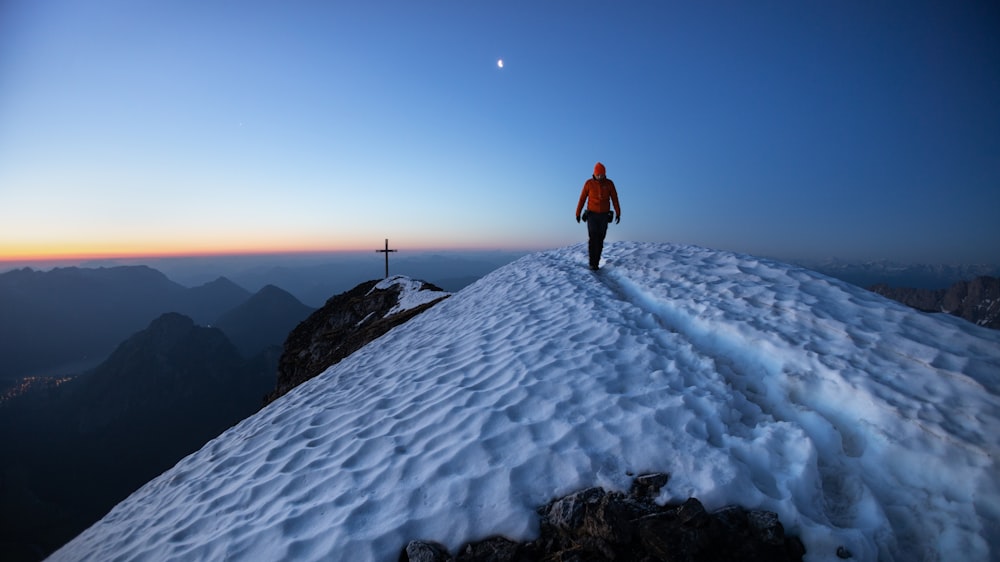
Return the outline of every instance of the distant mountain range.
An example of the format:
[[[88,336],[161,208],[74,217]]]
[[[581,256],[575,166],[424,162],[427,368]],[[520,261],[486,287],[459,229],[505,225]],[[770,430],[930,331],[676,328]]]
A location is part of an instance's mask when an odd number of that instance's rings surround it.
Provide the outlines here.
[[[969,281],[960,281],[948,288],[935,290],[909,287],[892,287],[886,284],[873,285],[870,290],[914,308],[927,312],[940,312],[958,316],[978,325],[1000,330],[1000,278],[981,276]]]
[[[224,277],[197,287],[189,288],[177,284],[158,271],[144,266],[121,266],[109,268],[59,268],[43,272],[27,268],[0,274],[0,384],[10,384],[26,376],[49,376],[75,374],[93,367],[109,355],[116,345],[164,313],[176,312],[192,318],[197,325],[219,324],[246,357],[252,355],[267,345],[280,345],[288,331],[313,310],[276,287],[266,287],[255,295]]]
[[[280,287],[307,305],[318,309],[331,295],[340,294],[367,280],[382,277],[384,270],[384,256],[373,252],[361,252],[344,252],[260,255],[200,256],[153,258],[105,259],[74,263],[62,262],[42,262],[23,265],[46,269],[71,265],[89,268],[141,265],[153,268],[186,287],[196,287],[221,276],[254,293],[268,284]],[[390,263],[390,274],[425,280],[451,292],[457,291],[490,272],[525,255],[527,251],[505,250],[455,250],[438,252],[416,251],[403,251],[393,254]],[[13,268],[19,264],[0,264],[0,272]]]
[[[896,287],[906,287],[924,289],[945,289],[960,281],[966,281],[983,276],[1000,277],[1000,264],[949,265],[945,264],[926,265],[920,264],[902,264],[886,261],[855,262],[833,259],[820,261],[810,260],[793,260],[794,263],[861,287],[870,287],[881,284]]]

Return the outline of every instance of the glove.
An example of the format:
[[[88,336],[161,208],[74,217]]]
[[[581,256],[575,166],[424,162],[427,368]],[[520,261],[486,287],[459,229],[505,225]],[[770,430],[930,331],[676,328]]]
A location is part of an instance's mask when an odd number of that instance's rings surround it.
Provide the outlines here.
[[[615,223],[618,224],[620,223],[620,214],[618,214],[615,219]]]
[[[576,215],[576,222],[579,223],[580,223],[581,219],[580,215]]]

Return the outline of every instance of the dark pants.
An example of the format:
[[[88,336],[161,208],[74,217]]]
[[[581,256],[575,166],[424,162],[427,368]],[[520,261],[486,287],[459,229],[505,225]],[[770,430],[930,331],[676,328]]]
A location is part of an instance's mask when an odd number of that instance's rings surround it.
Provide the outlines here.
[[[587,220],[589,239],[589,259],[591,268],[596,269],[599,265],[610,217],[608,213],[596,213],[592,212],[588,214]]]

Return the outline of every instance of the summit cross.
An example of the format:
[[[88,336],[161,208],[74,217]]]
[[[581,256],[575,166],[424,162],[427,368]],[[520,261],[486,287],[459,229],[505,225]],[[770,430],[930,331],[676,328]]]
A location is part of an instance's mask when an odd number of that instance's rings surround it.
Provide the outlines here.
[[[385,249],[374,250],[378,253],[385,253],[385,278],[387,279],[389,275],[389,267],[388,262],[389,264],[388,258],[390,252],[396,252],[399,250],[393,249],[389,249],[388,240],[389,239],[385,239]]]

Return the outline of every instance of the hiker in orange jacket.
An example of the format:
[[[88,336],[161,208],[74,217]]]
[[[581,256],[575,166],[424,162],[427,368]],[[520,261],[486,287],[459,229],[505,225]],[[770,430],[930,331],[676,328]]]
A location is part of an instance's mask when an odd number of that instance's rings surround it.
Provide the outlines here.
[[[579,224],[581,217],[588,223],[590,269],[595,270],[599,269],[599,264],[608,225],[613,218],[619,224],[621,215],[621,211],[617,193],[614,183],[606,177],[605,166],[599,162],[594,167],[593,177],[585,182],[576,209],[576,220]],[[586,201],[587,210],[580,214]],[[614,214],[610,210],[612,203],[614,207]]]

